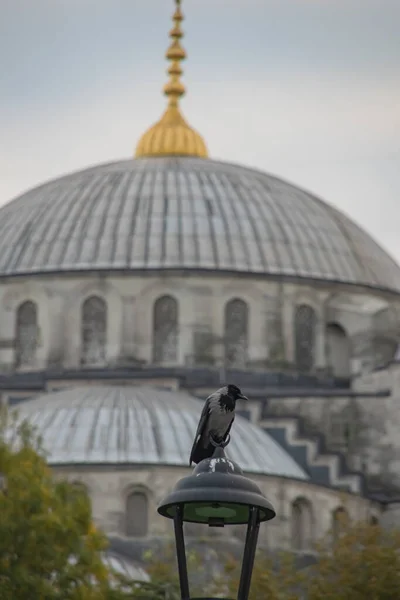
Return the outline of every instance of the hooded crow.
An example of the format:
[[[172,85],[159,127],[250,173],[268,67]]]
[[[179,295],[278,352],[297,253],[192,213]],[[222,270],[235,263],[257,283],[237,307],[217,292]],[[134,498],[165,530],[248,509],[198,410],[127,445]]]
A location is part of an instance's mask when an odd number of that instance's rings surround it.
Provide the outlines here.
[[[214,452],[215,448],[212,441],[216,444],[223,444],[227,439],[235,417],[235,408],[237,400],[248,400],[237,386],[230,384],[217,390],[207,398],[202,411],[190,457],[189,464],[191,467],[192,462],[197,464],[207,458],[211,458]]]

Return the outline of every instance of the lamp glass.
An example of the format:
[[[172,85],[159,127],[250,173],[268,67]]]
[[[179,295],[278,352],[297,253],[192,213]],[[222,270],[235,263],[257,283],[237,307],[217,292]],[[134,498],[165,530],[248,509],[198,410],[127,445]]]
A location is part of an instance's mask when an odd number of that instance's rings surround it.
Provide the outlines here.
[[[183,521],[202,524],[208,524],[214,519],[218,520],[225,525],[246,524],[248,522],[251,506],[246,504],[223,502],[188,502],[183,505]],[[173,519],[176,511],[176,505],[171,505],[166,509],[167,515]],[[260,521],[269,519],[265,510],[259,508]]]

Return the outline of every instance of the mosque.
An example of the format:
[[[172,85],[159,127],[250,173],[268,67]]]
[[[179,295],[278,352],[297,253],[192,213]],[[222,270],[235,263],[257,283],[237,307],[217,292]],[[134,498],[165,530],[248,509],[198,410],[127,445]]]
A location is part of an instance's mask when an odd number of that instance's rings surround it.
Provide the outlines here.
[[[134,158],[95,166],[52,180],[21,195],[0,209],[0,401],[16,408],[39,429],[55,475],[86,486],[91,498],[95,520],[106,533],[119,560],[140,561],[142,551],[170,535],[170,524],[156,514],[156,506],[180,477],[189,474],[188,458],[203,399],[226,381],[238,384],[251,400],[239,408],[228,453],[259,484],[276,509],[278,517],[262,530],[260,543],[273,551],[285,548],[306,555],[315,541],[336,525],[339,514],[389,523],[397,522],[400,472],[400,373],[397,350],[400,328],[400,267],[363,229],[329,204],[286,181],[252,168],[211,160],[204,138],[184,119],[179,101],[186,91],[180,79],[185,52],[181,44],[183,12],[177,0],[167,54],[169,79],[164,89],[168,104],[162,118],[139,139]],[[240,542],[241,530],[218,533]]]

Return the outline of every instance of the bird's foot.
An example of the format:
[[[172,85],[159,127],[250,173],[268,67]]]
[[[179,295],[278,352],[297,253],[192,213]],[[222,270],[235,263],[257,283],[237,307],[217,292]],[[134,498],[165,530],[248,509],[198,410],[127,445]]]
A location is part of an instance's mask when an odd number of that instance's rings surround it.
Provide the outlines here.
[[[211,444],[215,447],[219,447],[224,448],[229,444],[231,438],[229,433],[227,437],[225,440],[218,440],[211,436],[210,437]]]

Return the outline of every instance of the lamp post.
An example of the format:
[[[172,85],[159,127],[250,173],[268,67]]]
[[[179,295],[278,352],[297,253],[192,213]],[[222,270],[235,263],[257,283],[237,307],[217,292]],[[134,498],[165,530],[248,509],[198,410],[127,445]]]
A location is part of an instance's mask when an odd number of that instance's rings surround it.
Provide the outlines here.
[[[181,600],[190,600],[189,585],[183,529],[183,522],[206,524],[211,527],[223,527],[227,525],[247,524],[247,530],[237,600],[248,600],[251,580],[258,538],[260,523],[274,518],[276,514],[272,506],[255,483],[243,475],[243,471],[237,464],[226,457],[222,446],[216,446],[213,457],[202,461],[196,467],[191,475],[180,480],[172,491],[157,508],[160,515],[174,520],[175,537],[181,594]],[[210,598],[205,598],[202,600],[217,600]]]

